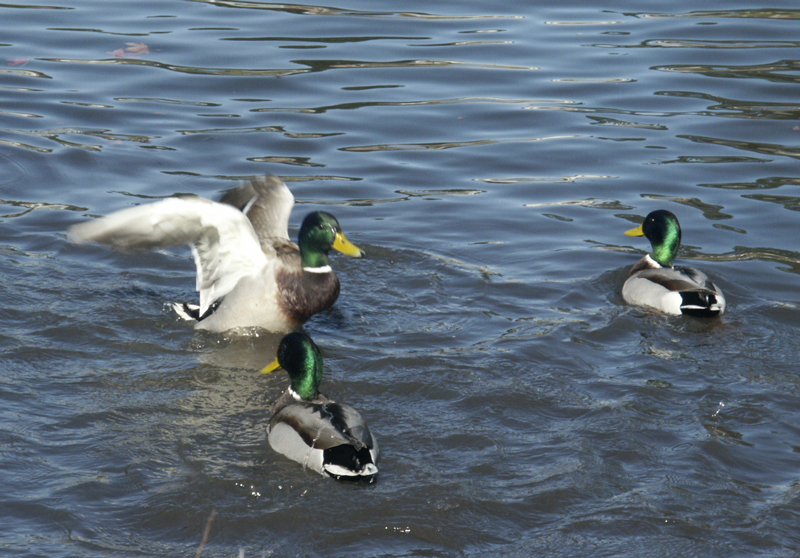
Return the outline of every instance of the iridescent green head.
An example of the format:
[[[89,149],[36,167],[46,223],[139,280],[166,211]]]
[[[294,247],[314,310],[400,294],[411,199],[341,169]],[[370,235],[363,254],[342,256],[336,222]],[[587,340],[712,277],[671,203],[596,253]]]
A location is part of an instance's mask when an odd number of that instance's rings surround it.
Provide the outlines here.
[[[323,372],[323,361],[322,356],[317,346],[307,334],[300,332],[294,332],[285,336],[280,342],[276,360],[262,370],[262,373],[267,374],[280,368],[286,369],[291,381],[291,389],[303,399],[312,401],[317,395]]]
[[[625,232],[626,236],[644,236],[651,242],[652,250],[650,256],[663,267],[671,267],[677,254],[681,239],[681,229],[677,217],[668,210],[657,210],[648,214],[641,226]]]
[[[346,238],[338,221],[331,213],[318,211],[307,215],[301,226],[298,241],[302,259],[303,268],[319,268],[329,265],[327,254],[331,248],[350,256],[360,258],[365,252],[353,244]]]

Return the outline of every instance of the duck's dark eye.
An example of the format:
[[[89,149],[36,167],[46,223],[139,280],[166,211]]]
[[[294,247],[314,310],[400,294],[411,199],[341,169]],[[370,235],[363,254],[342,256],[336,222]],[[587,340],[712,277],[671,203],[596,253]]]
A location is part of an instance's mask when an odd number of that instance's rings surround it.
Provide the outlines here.
[[[325,225],[324,223],[320,223],[318,226],[318,227],[320,230],[324,230],[325,229]]]

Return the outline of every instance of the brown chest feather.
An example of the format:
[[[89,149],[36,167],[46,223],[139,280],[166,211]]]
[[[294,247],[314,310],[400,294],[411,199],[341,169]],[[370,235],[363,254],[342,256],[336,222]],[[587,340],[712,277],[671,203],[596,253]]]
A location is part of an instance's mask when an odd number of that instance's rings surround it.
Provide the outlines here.
[[[340,289],[340,282],[333,271],[326,273],[313,273],[303,272],[299,277],[296,273],[280,272],[276,276],[279,294],[278,293],[280,307],[289,319],[299,324],[303,323],[314,314],[324,310],[333,305],[338,297]]]

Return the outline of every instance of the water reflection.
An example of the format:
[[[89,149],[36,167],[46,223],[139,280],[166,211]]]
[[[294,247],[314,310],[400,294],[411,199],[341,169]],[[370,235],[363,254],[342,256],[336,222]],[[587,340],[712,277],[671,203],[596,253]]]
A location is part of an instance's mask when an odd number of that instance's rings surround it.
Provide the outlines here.
[[[22,217],[33,211],[41,209],[50,210],[62,210],[84,212],[87,208],[65,204],[9,200],[0,199],[0,204],[5,205],[9,205],[15,207],[24,208],[23,210],[15,213],[0,214],[0,218],[13,218]]]
[[[779,157],[783,156],[795,159],[800,157],[800,148],[785,145],[752,141],[728,139],[724,138],[693,135],[682,135],[680,134],[675,137],[689,140],[695,143],[702,144],[710,144],[733,148],[740,150],[766,154]],[[759,159],[755,160],[759,162],[767,162],[767,160]],[[750,161],[753,159],[746,159],[743,161]]]

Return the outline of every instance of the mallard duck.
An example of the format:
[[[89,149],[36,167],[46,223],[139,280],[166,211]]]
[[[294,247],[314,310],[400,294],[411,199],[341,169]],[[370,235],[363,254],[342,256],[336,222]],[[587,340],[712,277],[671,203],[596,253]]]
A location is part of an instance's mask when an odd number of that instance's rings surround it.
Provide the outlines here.
[[[334,477],[370,477],[379,472],[375,464],[379,454],[378,445],[360,414],[350,406],[332,401],[318,392],[323,372],[323,361],[319,349],[309,336],[301,332],[287,334],[280,342],[275,361],[263,369],[262,373],[267,374],[280,368],[286,369],[291,380],[290,386],[274,404],[268,431],[268,443],[277,452],[321,474]]]
[[[679,223],[675,215],[667,210],[656,210],[647,215],[642,225],[626,232],[626,236],[645,236],[651,243],[653,250],[632,267],[622,289],[622,296],[629,303],[644,306],[652,307],[669,314],[683,314],[699,317],[711,317],[721,315],[725,310],[726,302],[722,292],[702,271],[689,267],[672,267],[681,241],[681,231]]]
[[[140,248],[157,248],[186,244],[191,246],[197,270],[196,286],[200,296],[199,305],[174,303],[173,307],[181,317],[195,322],[195,328],[219,332],[238,327],[260,327],[275,332],[295,331],[312,315],[330,307],[338,298],[340,283],[329,262],[328,253],[331,248],[353,257],[362,257],[365,253],[347,240],[336,218],[328,212],[316,211],[305,217],[299,232],[298,245],[290,241],[287,229],[294,198],[284,183],[277,176],[271,175],[254,180],[228,192],[217,202],[195,196],[172,197],[158,202],[125,209],[96,220],[75,225],[70,230],[70,237],[75,243],[96,242],[121,249]]]

